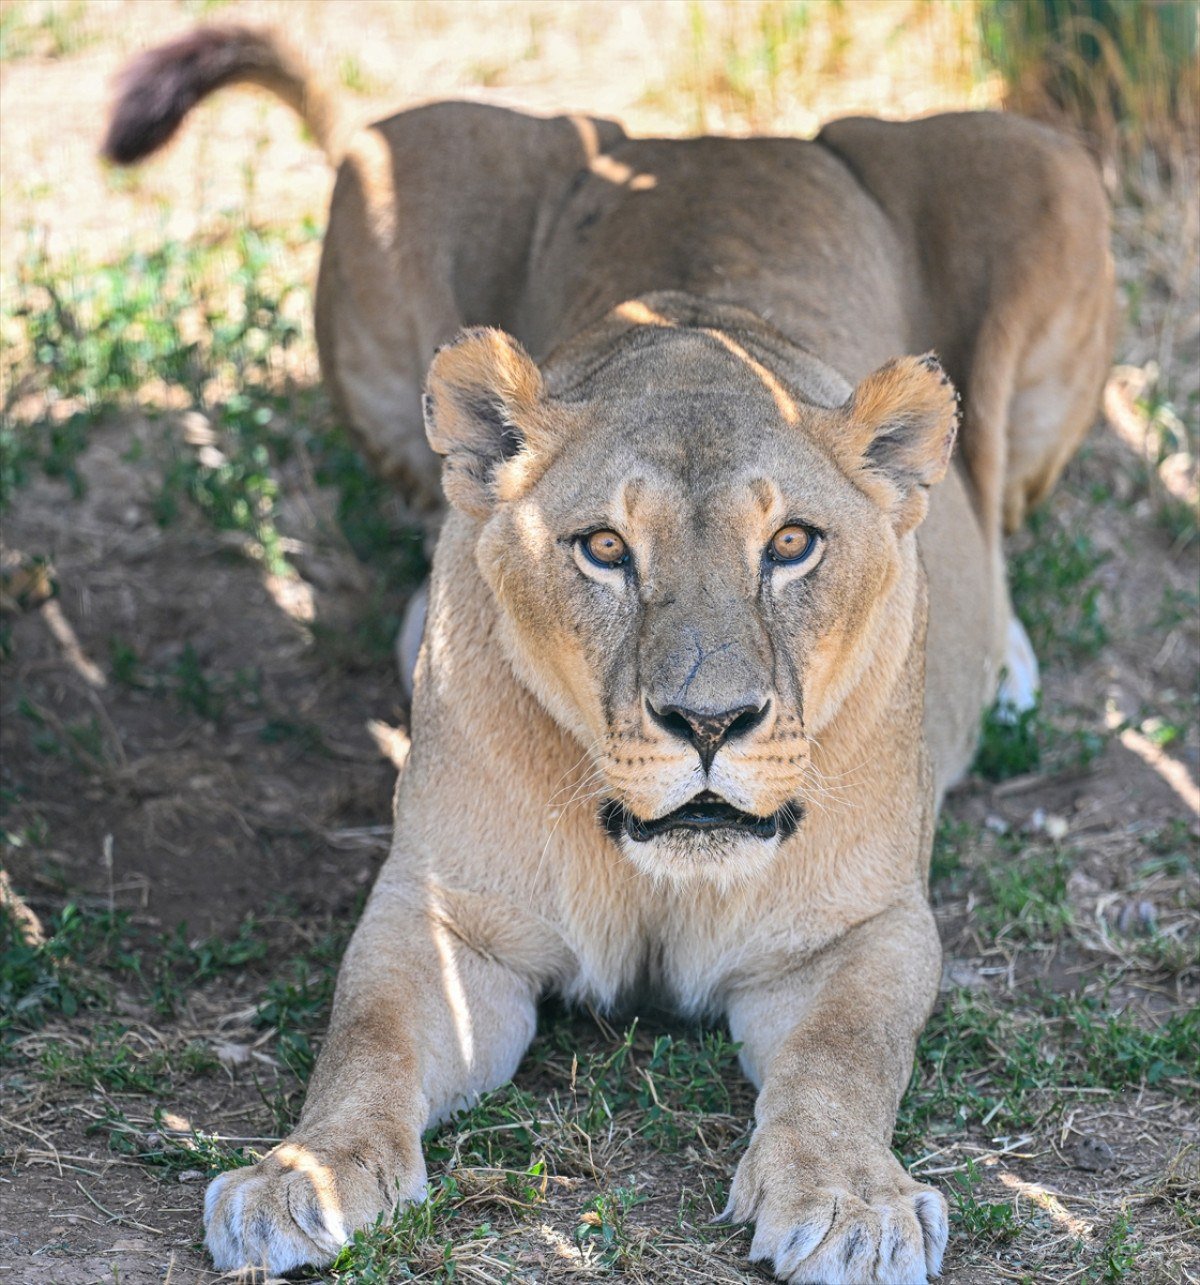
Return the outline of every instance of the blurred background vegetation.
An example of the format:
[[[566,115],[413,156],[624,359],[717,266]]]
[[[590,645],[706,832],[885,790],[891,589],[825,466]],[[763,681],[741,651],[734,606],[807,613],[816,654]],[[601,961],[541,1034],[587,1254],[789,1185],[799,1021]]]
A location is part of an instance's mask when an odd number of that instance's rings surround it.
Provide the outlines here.
[[[6,414],[20,422],[39,411],[30,391],[54,392],[46,363],[31,363],[29,317],[46,311],[73,319],[81,343],[108,302],[125,316],[138,307],[133,283],[119,284],[123,256],[197,242],[231,248],[249,226],[283,240],[289,261],[276,260],[292,283],[312,278],[332,178],[322,158],[280,104],[256,93],[222,94],[199,110],[167,154],[133,172],[103,168],[94,156],[113,80],[129,55],[198,21],[241,21],[279,26],[364,123],[421,100],[463,95],[536,111],[582,110],[619,117],[633,133],[813,133],[826,118],[855,113],[909,116],[940,110],[1005,106],[1083,135],[1101,161],[1119,218],[1143,217],[1123,262],[1121,283],[1135,308],[1148,301],[1147,286],[1161,266],[1178,276],[1156,351],[1131,354],[1140,370],[1156,362],[1132,396],[1171,401],[1190,423],[1192,395],[1200,391],[1200,363],[1181,350],[1177,314],[1193,285],[1198,245],[1200,98],[1196,0],[585,0],[579,3],[508,0],[0,0],[0,127],[4,146],[0,246],[5,298],[0,323]],[[96,264],[111,269],[109,285],[86,279],[74,308],[67,285],[45,292],[48,265],[91,279]],[[119,400],[133,373],[96,369],[84,377]],[[190,334],[193,376],[203,370],[204,333]],[[223,274],[210,255],[195,270],[213,283]],[[294,296],[288,316],[301,324],[306,302]],[[312,378],[311,345],[293,352]],[[5,450],[17,449],[10,421]]]
[[[1194,0],[979,0],[978,17],[982,56],[1003,77],[1005,105],[1011,109],[1084,128],[1109,155],[1151,145],[1164,160],[1179,162],[1181,152],[1195,149],[1200,85],[1197,34],[1200,10]]]

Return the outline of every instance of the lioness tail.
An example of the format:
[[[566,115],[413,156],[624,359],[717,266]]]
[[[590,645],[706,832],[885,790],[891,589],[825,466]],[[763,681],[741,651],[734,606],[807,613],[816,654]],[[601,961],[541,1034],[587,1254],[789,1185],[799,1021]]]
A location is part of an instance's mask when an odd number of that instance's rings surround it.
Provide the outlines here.
[[[279,96],[300,115],[333,165],[339,158],[339,121],[331,99],[299,59],[269,33],[241,26],[203,26],[180,38],[147,51],[125,68],[102,151],[108,159],[123,166],[135,163],[168,142],[191,109],[205,97],[224,86],[249,83],[264,87]]]

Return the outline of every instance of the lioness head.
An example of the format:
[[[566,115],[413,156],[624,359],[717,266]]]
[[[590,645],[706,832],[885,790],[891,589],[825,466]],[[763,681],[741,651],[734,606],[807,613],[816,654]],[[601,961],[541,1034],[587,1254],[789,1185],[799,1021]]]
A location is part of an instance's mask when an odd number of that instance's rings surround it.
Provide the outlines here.
[[[512,337],[492,329],[468,330],[436,356],[427,381],[426,422],[431,443],[445,458],[443,482],[452,504],[481,521],[475,556],[500,608],[502,644],[518,676],[591,755],[595,771],[586,794],[601,801],[598,818],[640,868],[657,875],[738,879],[761,867],[802,821],[814,742],[883,647],[907,647],[915,606],[897,629],[893,589],[916,559],[911,532],[925,513],[927,490],[946,470],[956,431],[956,395],[933,357],[894,360],[855,387],[741,309],[699,307],[679,296],[649,296],[621,308],[538,368]]]

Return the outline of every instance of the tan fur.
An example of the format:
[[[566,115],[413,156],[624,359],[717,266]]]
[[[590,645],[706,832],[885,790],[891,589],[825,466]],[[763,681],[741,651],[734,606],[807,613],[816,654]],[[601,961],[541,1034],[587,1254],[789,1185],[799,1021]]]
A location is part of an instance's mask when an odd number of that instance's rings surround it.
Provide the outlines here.
[[[418,408],[431,356],[425,419],[451,503],[436,555],[413,711],[413,750],[398,790],[394,847],[346,955],[325,1043],[297,1132],[259,1165],[220,1177],[207,1196],[208,1243],[220,1268],[259,1264],[274,1272],[329,1260],[350,1230],[422,1190],[421,1129],[511,1075],[533,1033],[537,997],[550,990],[603,1007],[649,990],[688,1013],[727,1020],[759,1094],[754,1135],[732,1187],[729,1216],[755,1222],[752,1253],[789,1281],[923,1281],[938,1271],[947,1231],[945,1200],[909,1177],[889,1151],[896,1110],[938,982],[940,950],[925,890],[934,819],[945,786],[966,767],[1003,658],[1010,619],[999,538],[1050,487],[1092,414],[1112,335],[1107,216],[1096,174],[1074,145],[1026,122],[979,113],[898,125],[856,120],[829,125],[818,140],[629,140],[614,126],[449,103],[399,114],[350,143],[337,181],[317,300],[322,365],[336,399],[382,466],[431,514],[440,508]],[[729,830],[637,834],[705,789],[775,828],[774,837]],[[820,533],[806,564],[776,565],[764,557],[774,532],[799,521]],[[590,563],[578,536],[615,529],[634,555],[627,570]],[[699,735],[728,735],[704,761],[684,715]],[[962,450],[951,460],[958,411],[952,381],[963,392]],[[611,838],[596,816],[602,799],[616,807]]]

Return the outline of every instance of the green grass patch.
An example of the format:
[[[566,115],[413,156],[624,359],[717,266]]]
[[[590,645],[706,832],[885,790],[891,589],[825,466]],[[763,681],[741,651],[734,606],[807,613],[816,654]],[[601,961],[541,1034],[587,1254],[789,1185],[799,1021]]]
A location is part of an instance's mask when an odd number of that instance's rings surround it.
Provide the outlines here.
[[[286,244],[282,237],[243,228],[214,242],[168,242],[150,253],[133,253],[109,265],[60,264],[37,250],[22,262],[4,321],[20,337],[5,373],[10,413],[17,396],[41,410],[6,416],[0,435],[0,506],[37,470],[66,479],[77,493],[83,488],[75,466],[96,424],[116,411],[138,406],[191,404],[222,429],[220,448],[203,462],[190,453],[180,455],[159,499],[159,520],[169,520],[171,503],[183,491],[210,508],[216,524],[248,530],[270,544],[274,495],[266,475],[265,428],[275,411],[289,402],[281,359],[302,334],[288,304],[297,288],[283,285]]]
[[[93,1028],[82,1044],[54,1041],[46,1043],[41,1050],[39,1061],[41,1078],[58,1085],[70,1085],[102,1092],[160,1095],[170,1092],[177,1078],[189,1077],[217,1069],[218,1063],[212,1052],[200,1044],[192,1043],[177,1051],[149,1047],[127,1027],[119,1023],[106,1023]]]
[[[987,781],[998,782],[1036,772],[1056,773],[1085,771],[1102,752],[1110,734],[1080,720],[1068,721],[1064,718],[1050,718],[1040,706],[1018,713],[1003,709],[997,703],[987,711],[982,720],[980,738],[972,770]]]
[[[110,1003],[115,982],[146,1001],[162,1016],[173,1016],[185,993],[220,977],[247,969],[267,957],[268,943],[257,920],[248,916],[231,938],[208,937],[190,938],[185,924],[157,937],[137,940],[128,912],[68,904],[46,924],[42,942],[30,942],[8,910],[0,906],[0,1047],[21,1035],[37,1030],[53,1017],[74,1018],[90,1008]],[[70,1056],[54,1054],[46,1065],[47,1072],[77,1078]],[[109,1045],[118,1078],[123,1060],[110,1035],[98,1030],[96,1040]]]
[[[272,1027],[278,1032],[276,1051],[281,1062],[302,1082],[306,1082],[315,1062],[315,1037],[326,1025],[339,965],[351,932],[365,902],[364,894],[334,928],[326,932],[303,954],[276,970],[257,1007],[255,1022],[260,1027]],[[286,1104],[281,1102],[276,1107],[280,1125],[285,1127],[294,1122],[288,1117]]]
[[[29,57],[64,58],[78,52],[97,39],[97,33],[88,19],[87,7],[83,0],[69,0],[65,3],[50,3],[44,0],[37,5],[27,2],[8,4],[0,13],[0,62],[15,62]]]
[[[1184,876],[1200,866],[1200,841],[1191,822],[1179,816],[1147,833],[1141,839],[1142,844],[1149,854],[1137,867],[1137,875],[1144,880],[1159,872],[1172,876]]]
[[[157,1013],[173,1017],[186,993],[220,976],[240,971],[265,959],[268,952],[268,942],[258,921],[251,915],[244,920],[231,939],[212,937],[189,939],[186,923],[160,938],[156,950],[142,961],[151,984],[150,1000]]]
[[[738,1048],[720,1031],[648,1034],[635,1022],[603,1048],[593,1048],[594,1034],[569,1014],[560,1012],[537,1037],[527,1059],[528,1065],[545,1067],[556,1080],[548,1097],[538,1097],[512,1083],[486,1095],[474,1108],[460,1114],[426,1141],[429,1160],[525,1170],[552,1144],[546,1139],[566,1133],[578,1137],[606,1133],[621,1116],[626,1127],[659,1151],[674,1152],[694,1138],[696,1125],[711,1116],[728,1114],[733,1108],[729,1084],[740,1076],[736,1063]]]
[[[173,699],[181,711],[211,723],[223,723],[232,712],[241,713],[264,710],[261,673],[256,666],[244,666],[231,671],[218,670],[206,662],[190,642],[185,642],[173,661],[155,668],[144,662],[134,646],[119,637],[108,639],[108,667],[110,676],[118,686]],[[320,734],[316,726],[299,724],[281,716],[269,718],[267,726],[276,730],[262,735],[264,742],[292,738],[306,748],[319,748]]]
[[[1200,1046],[1200,1010],[1179,1010],[1158,1026],[1107,1008],[1092,997],[1046,995],[1019,1009],[968,990],[951,993],[935,1012],[919,1044],[914,1075],[901,1109],[897,1127],[897,1146],[912,1161],[929,1139],[984,1128],[993,1136],[1032,1128],[1063,1096],[1081,1088],[1117,1091],[1144,1085],[1170,1089],[1175,1078],[1184,1082],[1174,1091],[1195,1095],[1189,1084],[1197,1071],[1196,1049]]]
[[[999,781],[1036,771],[1041,763],[1041,720],[1038,707],[1017,713],[994,705],[984,716],[980,738],[973,769],[987,780]]]
[[[296,239],[243,226],[209,240],[166,243],[150,253],[135,252],[105,266],[53,262],[40,250],[27,256],[5,297],[6,399],[0,426],[0,511],[36,473],[63,479],[77,497],[85,486],[77,464],[97,427],[122,410],[152,415],[186,406],[199,414],[186,442],[165,434],[169,459],[161,469],[153,509],[160,525],[172,525],[184,504],[203,514],[215,529],[244,534],[244,549],[275,574],[292,575],[279,530],[279,469],[301,440],[313,461],[318,482],[336,487],[338,522],[354,553],[376,568],[381,601],[364,611],[364,636],[343,637],[343,645],[377,660],[390,648],[397,622],[395,599],[421,581],[427,570],[422,534],[396,521],[394,498],[328,418],[327,410],[314,391],[293,381],[289,352],[298,345],[309,345],[307,292],[289,283]],[[210,694],[193,686],[190,698],[205,718],[214,716]],[[117,656],[125,680],[134,678],[133,657]]]
[[[108,983],[98,970],[100,962],[123,971],[131,961],[122,943],[128,917],[123,912],[89,911],[69,902],[46,927],[44,941],[32,943],[7,907],[0,905],[0,1051],[19,1034],[36,1029],[53,1016],[73,1017],[82,1010],[105,1000],[109,993]]]
[[[1072,864],[1066,854],[1037,849],[1021,854],[1009,843],[1009,852],[985,864],[981,872],[983,886],[974,919],[991,940],[1005,939],[1029,942],[1058,940],[1069,928],[1073,919],[1067,897],[1067,880]]]
[[[423,1147],[431,1170],[431,1199],[358,1234],[332,1267],[334,1281],[357,1284],[410,1279],[454,1280],[459,1263],[488,1241],[488,1254],[496,1254],[492,1228],[536,1215],[545,1200],[549,1182],[564,1175],[596,1182],[597,1151],[611,1145],[632,1146],[642,1139],[656,1151],[673,1154],[697,1142],[697,1130],[735,1110],[730,1087],[740,1082],[736,1047],[718,1032],[652,1033],[634,1023],[622,1032],[605,1032],[562,1008],[550,1007],[525,1064],[529,1073],[553,1083],[537,1093],[519,1084],[504,1085],[426,1136]],[[587,1263],[596,1270],[617,1272],[640,1252],[640,1241],[629,1233],[626,1217],[645,1196],[627,1184],[606,1186],[581,1199],[572,1237]],[[748,1122],[748,1103],[740,1103],[730,1132],[740,1140]],[[489,1221],[480,1221],[481,1205]]]
[[[964,868],[963,858],[977,839],[976,831],[970,823],[956,819],[944,810],[938,818],[931,858],[930,873],[930,883],[935,889],[940,885],[953,884]]]
[[[1133,154],[1146,142],[1166,156],[1193,130],[1199,97],[1194,72],[1197,47],[1196,14],[1194,0],[1159,0],[1152,4],[1127,3],[1123,0],[981,0],[976,9],[983,60],[1005,81],[1007,104],[1018,112],[1052,118],[1092,133],[1110,147],[1128,147]]]

